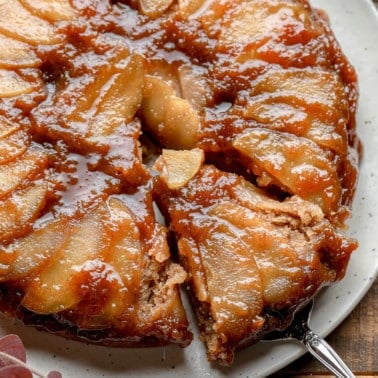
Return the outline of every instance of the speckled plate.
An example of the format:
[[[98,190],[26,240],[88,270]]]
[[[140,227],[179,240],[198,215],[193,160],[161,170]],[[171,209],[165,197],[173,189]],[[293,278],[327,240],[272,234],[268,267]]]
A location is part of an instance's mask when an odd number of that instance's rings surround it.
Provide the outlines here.
[[[340,324],[364,296],[377,276],[378,266],[378,199],[378,156],[376,152],[378,140],[378,16],[371,0],[313,0],[314,5],[326,10],[330,17],[333,29],[344,51],[357,69],[359,75],[361,92],[358,118],[359,133],[364,144],[365,149],[354,206],[353,217],[350,223],[349,234],[359,240],[360,247],[353,255],[345,279],[318,295],[310,327],[323,336],[329,334],[336,326]],[[92,346],[68,340],[27,327],[14,320],[1,317],[0,334],[17,333],[22,339],[27,349],[28,361],[44,373],[54,369],[61,371],[64,377],[152,377],[264,377],[278,370],[294,360],[304,353],[303,349],[295,344],[287,343],[260,343],[238,353],[233,367],[224,370],[206,362],[204,347],[197,337],[187,349],[180,349],[174,346],[163,348],[141,349],[115,349]],[[196,324],[191,318],[192,329]]]

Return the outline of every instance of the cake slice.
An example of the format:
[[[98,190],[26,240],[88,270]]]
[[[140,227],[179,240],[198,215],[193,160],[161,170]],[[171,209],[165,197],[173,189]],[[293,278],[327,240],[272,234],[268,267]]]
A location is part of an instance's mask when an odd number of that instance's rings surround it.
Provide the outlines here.
[[[295,196],[280,201],[268,195],[238,175],[224,172],[211,165],[197,164],[201,150],[187,151],[164,151],[154,166],[162,173],[155,178],[154,192],[159,205],[168,220],[176,241],[180,260],[188,272],[192,303],[198,319],[202,338],[206,343],[209,360],[216,360],[225,365],[232,363],[235,351],[241,347],[257,341],[270,331],[287,326],[296,310],[313,297],[322,287],[343,277],[351,253],[356,247],[356,242],[344,236],[332,225],[318,205]],[[193,170],[185,169],[188,177],[182,177],[178,184],[177,176],[190,161],[196,162]]]
[[[178,265],[171,261],[164,227],[155,222],[148,193],[140,191],[138,201],[127,195],[111,195],[104,201],[92,202],[83,215],[71,216],[55,211],[54,218],[49,214],[26,235],[21,238],[16,238],[9,244],[0,246],[0,258],[2,265],[0,290],[2,295],[1,310],[26,322],[73,339],[113,346],[154,346],[172,343],[185,347],[193,338],[187,328],[188,324],[177,286],[185,281],[187,273]]]

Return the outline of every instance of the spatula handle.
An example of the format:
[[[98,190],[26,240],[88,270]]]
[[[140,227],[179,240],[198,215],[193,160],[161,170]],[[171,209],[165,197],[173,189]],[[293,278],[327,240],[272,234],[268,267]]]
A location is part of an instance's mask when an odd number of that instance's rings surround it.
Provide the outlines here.
[[[338,377],[343,378],[351,378],[355,377],[355,376],[344,362],[331,346],[323,339],[311,330],[308,330],[304,335],[302,341],[310,353],[316,358],[333,373]]]

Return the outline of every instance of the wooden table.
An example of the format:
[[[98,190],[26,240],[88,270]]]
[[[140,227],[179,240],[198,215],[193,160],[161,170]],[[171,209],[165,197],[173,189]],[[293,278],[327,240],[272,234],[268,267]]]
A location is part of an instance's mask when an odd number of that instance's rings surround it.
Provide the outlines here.
[[[366,296],[343,323],[327,338],[328,343],[334,347],[338,353],[347,363],[356,376],[360,378],[365,377],[378,377],[378,281],[376,281],[371,288]],[[306,377],[313,376],[317,378],[326,377],[333,377],[328,371],[310,355],[306,355],[272,376],[272,378],[285,377]],[[378,0],[373,0],[377,7],[378,9]]]

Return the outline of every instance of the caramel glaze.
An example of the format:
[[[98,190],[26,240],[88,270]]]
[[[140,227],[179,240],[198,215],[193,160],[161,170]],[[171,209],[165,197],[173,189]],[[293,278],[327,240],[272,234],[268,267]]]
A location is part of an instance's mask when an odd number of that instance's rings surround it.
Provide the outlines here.
[[[154,280],[156,286],[168,278],[172,264],[167,256],[165,230],[155,220],[151,197],[152,177],[143,160],[148,161],[151,142],[161,148],[188,149],[199,147],[205,151],[206,161],[225,171],[234,171],[280,199],[297,195],[321,207],[328,225],[342,226],[348,214],[356,185],[358,153],[361,149],[354,129],[357,94],[356,74],[338,46],[323,13],[312,9],[307,1],[197,1],[192,4],[173,1],[164,10],[144,11],[136,0],[114,2],[73,0],[63,15],[48,17],[25,1],[14,3],[21,9],[21,2],[33,17],[40,17],[46,33],[28,33],[27,29],[11,30],[5,21],[0,24],[0,33],[12,37],[29,46],[28,60],[23,67],[11,67],[10,79],[23,78],[20,93],[3,92],[0,103],[0,120],[21,129],[27,135],[25,145],[31,151],[36,171],[27,171],[25,180],[13,187],[23,191],[30,183],[46,185],[43,200],[17,239],[3,243],[1,256],[2,270],[2,310],[29,323],[77,338],[110,345],[159,345],[171,342],[186,345],[191,338],[176,286],[167,289],[173,298],[161,319],[156,318],[140,327],[132,314],[136,302],[123,312],[124,318],[101,319],[106,301],[118,290],[112,283],[103,281],[88,290],[88,295],[71,308],[50,314],[33,310],[33,301],[26,294],[30,286],[37,285],[43,264],[29,276],[12,276],[7,267],[14,265],[14,244],[58,219],[69,219],[68,223],[74,228],[89,214],[103,211],[102,204],[120,200],[132,217],[139,234],[144,262],[143,269],[152,269],[160,278]],[[325,271],[309,280],[311,291],[278,306],[279,311],[290,313],[304,298],[309,299],[322,285],[343,277],[349,255],[355,244],[349,243],[344,255],[329,259],[325,265],[320,262],[318,268]],[[180,222],[191,223],[190,212],[195,203],[208,206],[213,190],[199,180],[194,201],[182,202],[183,210],[176,214],[161,188],[155,184],[154,195],[174,231]],[[230,342],[232,349],[238,346],[240,339],[258,339],[244,334]],[[227,357],[217,356],[225,363],[231,363],[233,352],[226,351]],[[264,147],[264,140],[273,141],[269,150]],[[258,328],[260,314],[252,323]],[[78,279],[91,283],[82,274]],[[4,192],[3,199],[10,197],[10,192]],[[106,237],[114,238],[111,229]],[[147,284],[141,278],[137,285]],[[94,312],[83,315],[89,309]]]

